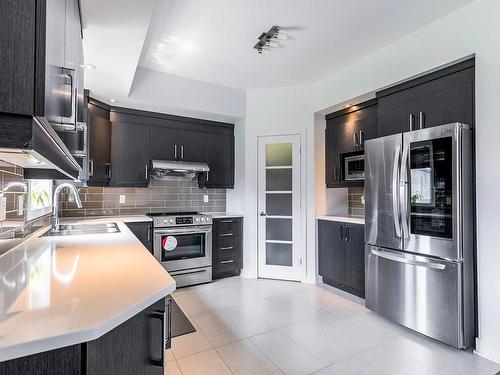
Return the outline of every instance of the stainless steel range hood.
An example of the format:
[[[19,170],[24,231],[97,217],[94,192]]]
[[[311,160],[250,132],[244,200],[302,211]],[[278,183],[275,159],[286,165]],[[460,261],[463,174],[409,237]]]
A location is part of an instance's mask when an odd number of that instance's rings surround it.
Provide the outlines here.
[[[0,124],[0,159],[6,161],[24,168],[24,178],[68,179],[77,180],[80,170],[80,166],[45,117],[22,116],[2,114]]]
[[[163,160],[151,160],[151,165],[152,169],[151,178],[162,181],[185,179],[194,179],[201,173],[209,172],[210,168],[206,163]]]

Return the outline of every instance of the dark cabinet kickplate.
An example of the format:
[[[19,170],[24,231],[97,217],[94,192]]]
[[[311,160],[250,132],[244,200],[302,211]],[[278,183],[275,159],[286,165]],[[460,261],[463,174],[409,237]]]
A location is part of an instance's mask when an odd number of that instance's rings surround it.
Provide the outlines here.
[[[182,311],[173,298],[172,299],[172,338],[184,335],[190,333],[195,332],[196,330],[184,313]]]

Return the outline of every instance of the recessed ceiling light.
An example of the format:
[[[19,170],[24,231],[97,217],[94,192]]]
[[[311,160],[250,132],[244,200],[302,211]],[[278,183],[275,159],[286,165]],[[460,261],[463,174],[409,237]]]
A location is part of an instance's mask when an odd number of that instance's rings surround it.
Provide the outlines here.
[[[85,63],[84,65],[85,69],[92,71],[97,69],[97,66],[94,65],[89,63]]]
[[[110,99],[109,102],[114,103],[118,102],[114,99]]]

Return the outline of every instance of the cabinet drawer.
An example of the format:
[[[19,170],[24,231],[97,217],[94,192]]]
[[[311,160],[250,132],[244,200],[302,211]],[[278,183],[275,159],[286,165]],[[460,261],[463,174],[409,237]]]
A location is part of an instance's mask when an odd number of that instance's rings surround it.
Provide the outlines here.
[[[221,232],[219,233],[228,232],[239,232],[241,231],[241,227],[242,219],[240,218],[222,218],[220,219],[214,219],[213,222],[213,226],[214,232]]]
[[[213,278],[228,276],[233,275],[239,275],[240,271],[240,258],[225,258],[218,260],[214,260],[213,265]]]
[[[217,259],[236,258],[240,258],[241,254],[241,249],[239,245],[231,245],[227,246],[217,246],[213,247],[212,252],[213,258],[219,260]]]
[[[241,238],[239,233],[231,231],[226,231],[218,233],[216,231],[213,235],[213,246],[218,247],[229,247],[233,246],[234,247],[239,245],[240,241]]]

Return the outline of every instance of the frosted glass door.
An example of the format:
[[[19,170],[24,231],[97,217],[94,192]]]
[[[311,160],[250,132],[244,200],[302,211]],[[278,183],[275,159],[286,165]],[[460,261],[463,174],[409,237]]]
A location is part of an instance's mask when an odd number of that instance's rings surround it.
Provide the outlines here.
[[[295,280],[301,280],[301,261],[299,251],[300,230],[298,225],[300,218],[300,196],[299,192],[300,184],[300,139],[298,135],[289,136],[263,137],[259,138],[259,217],[259,277]]]

